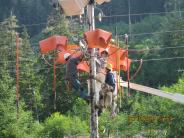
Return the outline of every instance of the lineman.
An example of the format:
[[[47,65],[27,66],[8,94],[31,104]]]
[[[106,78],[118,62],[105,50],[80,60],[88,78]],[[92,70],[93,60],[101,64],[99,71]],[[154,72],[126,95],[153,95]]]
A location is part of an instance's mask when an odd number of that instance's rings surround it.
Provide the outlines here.
[[[114,73],[113,75],[112,68],[112,64],[107,64],[106,69],[106,71],[105,84],[102,84],[102,89],[100,91],[100,100],[99,104],[100,102],[99,116],[102,111],[104,107],[111,107],[112,113],[113,115],[114,113],[114,96],[115,98],[114,94],[115,88],[116,87]]]
[[[107,64],[106,69],[106,74],[105,83],[112,87],[111,90],[113,93],[115,89],[115,80],[114,75],[112,71],[112,64]]]
[[[99,54],[101,55],[98,56],[98,60],[100,60],[96,63],[98,63],[97,66],[97,73],[101,72],[102,71],[103,73],[103,69],[104,70],[107,63],[108,53],[108,49],[107,48],[105,49],[99,49]]]
[[[90,96],[88,96],[87,92],[85,92],[83,87],[82,87],[77,75],[78,73],[77,69],[77,65],[81,62],[83,58],[83,54],[82,54],[78,57],[71,57],[71,54],[70,53],[66,53],[65,55],[64,53],[64,58],[66,62],[66,74],[65,78],[67,82],[68,81],[77,92],[79,92],[81,98],[83,98],[85,100],[89,101]]]

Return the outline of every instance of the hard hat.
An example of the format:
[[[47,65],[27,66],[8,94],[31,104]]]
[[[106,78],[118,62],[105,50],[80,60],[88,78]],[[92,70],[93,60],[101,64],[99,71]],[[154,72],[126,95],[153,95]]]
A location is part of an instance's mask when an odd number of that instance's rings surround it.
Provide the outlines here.
[[[70,56],[72,55],[70,53],[66,53],[65,55],[64,53],[64,58],[65,60]]]
[[[108,54],[108,48],[104,48],[106,49],[100,49],[100,53],[103,53],[104,52]]]
[[[106,67],[107,69],[112,70],[112,64],[108,63]]]
[[[101,52],[107,52],[108,54],[108,48],[105,48],[104,51]]]

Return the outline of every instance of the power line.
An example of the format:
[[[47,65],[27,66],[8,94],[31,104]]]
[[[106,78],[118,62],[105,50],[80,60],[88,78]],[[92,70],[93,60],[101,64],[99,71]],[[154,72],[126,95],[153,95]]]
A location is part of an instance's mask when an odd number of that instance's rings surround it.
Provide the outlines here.
[[[142,13],[135,13],[125,14],[111,15],[104,15],[103,18],[106,18],[119,17],[134,16],[150,15],[155,15],[166,14],[179,13],[183,13],[184,12],[182,9],[181,11],[177,11],[163,12],[156,12],[148,13],[150,12]],[[46,25],[48,23],[46,22],[39,22],[41,23],[26,24],[25,25],[23,24],[18,27],[15,28],[31,27],[43,25]],[[5,21],[1,21],[0,23],[3,23]]]
[[[152,48],[148,49],[150,48],[146,49],[130,49],[127,51],[132,52],[143,52],[148,51],[159,50],[172,49],[177,49],[184,48],[184,45],[180,46],[176,46],[170,47],[156,48]],[[158,46],[159,46],[159,45],[155,45]],[[161,46],[162,45],[160,45],[160,46]]]
[[[166,58],[159,58],[145,59],[142,60],[143,62],[156,61],[170,60],[177,59],[184,59],[184,57],[170,57]],[[24,72],[25,71],[26,72],[31,71],[35,71],[48,70],[54,68],[52,67],[49,67],[45,68],[31,68],[33,69],[30,68],[29,70],[25,69],[24,71],[24,69],[20,69],[20,72]],[[132,60],[132,62],[140,62],[141,60]],[[16,71],[11,70],[11,71],[16,73]],[[62,67],[57,67],[58,69]]]
[[[45,25],[48,23],[46,22],[42,22],[40,23],[29,24],[25,25],[21,25],[18,27],[17,28],[30,27],[38,26]]]
[[[149,15],[157,15],[166,14],[179,13],[183,13],[184,11],[173,11],[169,12],[160,12],[146,13],[137,13],[125,14],[111,15],[104,15],[103,18],[107,18],[118,17],[126,17],[130,15],[131,16],[136,16]]]
[[[0,63],[8,62],[9,63],[15,63],[17,61],[7,60],[0,60]],[[23,59],[18,62],[36,62],[32,60]]]
[[[28,43],[28,45],[35,46],[33,45],[38,45],[40,44],[36,42],[34,43]],[[0,43],[0,45],[8,45],[10,43]],[[23,45],[23,44],[22,43],[22,45]],[[14,47],[13,46],[13,48],[14,48]]]
[[[142,33],[135,33],[133,34],[134,33],[130,34],[133,36],[137,36],[148,35],[161,34],[167,33],[171,33],[184,32],[184,29],[179,29],[181,30],[172,30],[157,32],[150,32],[146,33],[148,32]],[[118,37],[124,37],[124,33],[123,35],[121,34],[122,35],[118,35]]]
[[[45,25],[48,23],[46,22],[40,22],[40,23],[26,24],[25,25],[23,24],[17,27],[14,28],[17,28],[30,27],[38,26]],[[0,23],[1,23],[5,22],[3,21],[1,22]]]
[[[25,69],[21,69],[21,66],[20,68],[20,72],[25,70],[26,72],[30,71],[34,70],[32,71],[37,70],[35,71],[46,70],[53,69],[53,66],[49,67],[39,68],[33,68]],[[58,66],[55,68],[59,69],[63,68]],[[10,67],[14,68],[16,66],[7,66]],[[0,67],[0,69],[5,69],[2,67]],[[11,71],[13,71],[12,69]],[[16,71],[15,72],[16,74]]]
[[[131,52],[143,52],[147,51],[160,50],[171,49],[175,49],[184,48],[184,46],[174,46],[172,47],[168,47],[158,48],[144,49],[130,49],[127,51]],[[120,50],[122,50],[122,48],[119,48],[113,52],[108,56],[110,56],[116,53]],[[165,46],[163,45],[155,45],[158,46]],[[124,51],[126,52],[127,50]],[[124,50],[124,49],[123,48],[123,50]]]
[[[144,49],[130,49],[127,51],[132,52],[140,52],[151,51],[158,50],[173,49],[177,49],[184,48],[184,45],[180,46],[178,46],[168,47],[158,48]],[[14,63],[16,61],[5,60],[1,61],[3,60],[0,60],[0,63],[6,62],[10,62]],[[26,56],[25,58],[24,56],[25,59],[20,61],[21,63],[21,61],[24,62],[35,62],[32,60],[26,60]],[[120,50],[122,49],[120,48],[118,49],[109,55],[112,55],[119,51]],[[163,45],[155,45],[158,46],[165,46]],[[36,53],[31,53],[34,54]]]
[[[148,59],[144,59],[142,60],[143,62],[156,61],[160,61],[167,60],[180,59],[184,59],[184,57],[170,57],[166,58],[158,58]],[[141,60],[132,60],[132,62],[140,62]]]
[[[173,49],[184,48],[184,45],[173,45],[168,47],[164,47],[168,45],[162,45],[154,44],[156,45],[151,44],[153,45],[147,45],[150,46],[158,46],[162,48],[152,48],[148,49],[150,48],[146,49],[129,49],[130,52],[135,52],[133,51],[138,52],[147,51],[156,50],[171,49]],[[37,43],[31,43],[30,46],[31,49],[28,49],[28,51],[33,52],[35,52],[31,50],[35,49],[33,47],[37,45],[38,46],[40,45]],[[11,49],[16,47],[0,47],[0,49],[3,49],[1,50],[6,49]],[[0,44],[1,46],[1,42]]]

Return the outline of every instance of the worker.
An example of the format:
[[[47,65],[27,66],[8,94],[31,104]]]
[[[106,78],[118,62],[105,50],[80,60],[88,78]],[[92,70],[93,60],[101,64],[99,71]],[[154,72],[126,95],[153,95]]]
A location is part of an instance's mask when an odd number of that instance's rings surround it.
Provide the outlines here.
[[[101,72],[104,68],[105,70],[105,67],[107,63],[108,53],[108,49],[107,48],[105,49],[101,49],[103,48],[99,49],[99,53],[98,60],[100,62],[96,62],[98,63],[97,66],[97,72]]]
[[[115,77],[112,71],[112,64],[107,64],[106,71],[106,76],[105,83],[109,85],[110,86],[109,89],[110,92],[107,92],[106,95],[107,95],[105,99],[105,105],[109,105],[111,109],[111,115],[109,116],[114,117],[116,115],[117,109],[117,91],[115,91],[116,85]]]
[[[106,107],[104,108],[110,107],[111,109],[111,111],[114,107],[113,108],[114,103],[112,102],[114,102],[113,98],[114,98],[113,94],[115,90],[116,85],[115,83],[115,79],[114,75],[112,71],[112,64],[107,64],[106,69],[105,83],[103,85],[102,83],[102,88],[99,93],[100,94],[99,105],[100,103],[99,107],[100,107],[98,114],[100,115],[102,111],[103,113],[103,108]]]
[[[115,80],[114,75],[112,71],[112,64],[107,64],[106,69],[106,74],[105,83],[112,87],[111,89],[112,93],[115,89]]]
[[[66,74],[65,78],[67,82],[68,81],[71,85],[76,91],[76,92],[80,92],[80,97],[84,99],[85,100],[89,101],[90,100],[90,96],[88,96],[87,91],[86,93],[83,87],[82,87],[77,75],[78,73],[77,69],[77,65],[81,62],[83,58],[83,54],[82,54],[78,57],[72,57],[70,53],[66,53],[65,55],[64,53],[64,58],[66,62]]]

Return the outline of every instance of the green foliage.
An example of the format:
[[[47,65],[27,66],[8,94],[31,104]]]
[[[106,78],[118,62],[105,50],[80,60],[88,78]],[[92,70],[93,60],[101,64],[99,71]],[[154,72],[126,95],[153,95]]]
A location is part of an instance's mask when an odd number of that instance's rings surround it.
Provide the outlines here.
[[[183,117],[184,111],[184,106],[180,104],[173,103],[173,102],[168,101],[163,103],[162,107],[166,107],[165,108],[161,108],[168,114],[172,114],[171,115],[173,118],[172,122],[170,123],[170,127],[168,128],[168,132],[167,137],[182,137],[184,134],[182,130],[184,129],[184,115]],[[171,92],[184,94],[184,73],[180,79],[179,79],[177,83],[169,87],[163,87],[163,90]]]
[[[164,137],[182,137],[184,131],[180,131],[184,128],[183,121],[184,119],[182,114],[184,113],[184,109],[183,105],[179,104],[167,99],[162,98],[155,96],[146,96],[137,93],[134,98],[135,98],[135,100],[132,106],[133,110],[131,114],[135,116],[139,116],[158,117],[152,121],[149,119],[147,122],[141,121],[141,125],[144,129],[141,130],[146,134],[149,135],[149,128],[151,128],[151,130],[162,130],[159,132],[152,132],[151,136],[155,135],[158,137],[160,137],[164,135]],[[165,91],[179,93],[183,94],[184,89],[183,84],[183,79],[184,81],[183,75],[178,81],[177,83],[169,87],[163,87],[162,89]],[[162,121],[162,117],[166,117],[165,121],[164,118]],[[165,135],[163,133],[164,131]]]
[[[77,40],[77,44],[78,43],[78,39],[83,37],[83,34],[84,30],[83,26],[78,23],[80,22],[78,22],[74,19],[69,19],[67,18],[63,15],[57,11],[53,11],[49,17],[48,16],[47,24],[46,28],[43,31],[45,39],[46,38],[53,35],[58,35],[67,36],[69,40],[70,43],[72,43]]]
[[[69,33],[69,22],[64,16],[57,12],[54,12],[48,17],[47,26],[44,30],[44,34],[46,38],[52,35],[62,35],[67,36],[71,35]]]
[[[136,134],[140,131],[140,128],[141,126],[139,122],[136,122],[130,123],[128,119],[128,115],[125,113],[121,113],[116,116],[117,117],[111,118],[109,112],[105,112],[100,116],[99,121],[99,130],[101,137],[106,137],[112,135],[110,136],[119,137],[125,137],[132,136]]]
[[[59,113],[55,113],[50,116],[52,117],[47,118],[45,122],[44,123],[44,128],[41,133],[41,137],[58,138],[60,138],[66,136],[81,134],[88,134],[88,127],[86,123],[81,121],[79,118],[75,117],[76,118],[67,117]]]
[[[74,106],[73,104],[73,108],[72,106],[71,109],[66,113],[70,116],[71,116],[75,117],[76,116],[80,118],[80,119],[86,121],[87,123],[90,118],[90,109],[89,105],[87,105],[86,101],[82,100],[84,99],[78,98],[75,100]]]
[[[164,90],[169,92],[178,93],[184,94],[184,73],[179,79],[177,83],[169,87],[163,87]]]
[[[16,37],[16,33],[15,29],[18,27],[17,22],[17,20],[15,16],[11,16],[4,21],[0,23],[0,31],[3,33],[0,33],[0,45],[1,51],[0,49],[1,60],[3,61],[5,61],[0,63],[1,67],[2,70],[7,69],[12,69],[11,62],[8,61],[15,61],[15,53],[13,53],[13,51],[15,48]]]
[[[3,22],[2,22],[0,26],[0,30],[2,31],[0,40],[1,44],[1,70],[0,79],[1,77],[0,84],[0,102],[0,112],[1,110],[0,118],[1,122],[0,133],[0,137],[19,137],[17,138],[31,137],[31,138],[35,135],[32,132],[32,125],[35,125],[34,121],[32,117],[32,113],[28,111],[25,111],[25,106],[26,106],[23,101],[27,101],[25,100],[30,98],[23,95],[27,92],[23,90],[23,89],[27,87],[26,83],[20,83],[21,88],[19,92],[21,93],[21,98],[19,108],[19,112],[17,116],[16,101],[16,90],[15,73],[14,69],[15,65],[15,58],[16,48],[15,43],[16,39],[15,34],[16,36],[16,30],[14,30],[18,27],[17,22],[17,20],[15,16],[10,16],[10,17]],[[25,76],[25,70],[23,74],[20,75],[24,78],[32,76],[34,75],[32,74],[26,74]],[[25,46],[29,38],[30,37],[24,38],[23,36],[23,46]],[[26,57],[23,57],[23,53],[21,50],[21,55],[22,59],[19,60],[26,60]],[[23,50],[28,50],[30,46],[20,49]],[[30,68],[32,67],[25,63],[24,65]],[[24,70],[21,70],[21,74],[22,72]],[[23,67],[24,69],[28,69],[26,68]]]
[[[159,30],[161,24],[163,21],[163,17],[161,16],[153,16],[151,15],[144,18],[144,19],[139,22],[136,23],[131,25],[132,26],[131,33],[132,31],[132,36],[131,43],[140,43],[140,40],[143,41],[146,39],[152,38],[151,37],[150,35],[146,35],[146,33],[154,32],[158,31],[158,28]]]
[[[183,7],[184,4],[183,0],[179,0],[175,1],[171,0],[169,0],[165,2],[164,6],[166,11],[174,10],[177,11],[181,11],[184,7],[184,5]],[[181,16],[181,13],[180,14]]]
[[[24,104],[21,100],[19,106],[19,111],[17,115],[17,112],[15,100],[16,99],[15,94],[15,86],[13,86],[13,79],[5,72],[4,71],[2,77],[1,75],[0,86],[0,121],[0,137],[7,138],[13,137],[22,138],[28,137],[29,138],[33,138],[35,134],[31,131],[34,130],[34,126],[36,125],[32,117],[31,112],[28,112],[24,111]]]
[[[22,0],[1,0],[0,3],[0,10],[1,8],[0,15],[0,19],[1,21],[7,18],[11,15],[11,13],[15,14],[20,22],[20,24],[40,24],[32,27],[29,27],[28,29],[31,35],[31,36],[36,34],[40,32],[45,25],[46,19],[52,8],[50,4],[49,5],[49,0],[28,0],[30,1]]]
[[[42,97],[40,93],[40,88],[43,81],[41,80],[41,76],[36,72],[38,67],[37,68],[38,61],[37,63],[38,58],[34,52],[30,44],[29,40],[30,38],[27,32],[27,30],[25,27],[21,35],[22,41],[21,45],[20,46],[20,55],[21,59],[19,60],[23,60],[20,65],[21,70],[20,73],[21,78],[20,85],[20,91],[21,97],[25,102],[27,106],[27,109],[32,110],[33,112],[34,117],[38,119],[39,113],[39,109],[40,111],[43,107],[43,104],[41,103]]]
[[[0,54],[2,62],[0,62],[0,121],[0,137],[7,138],[13,137],[22,138],[30,138],[49,137],[58,138],[66,136],[77,136],[81,134],[85,134],[89,137],[89,116],[90,108],[85,101],[79,98],[71,92],[67,92],[65,88],[64,78],[65,72],[64,68],[58,65],[57,68],[57,86],[56,91],[57,95],[56,104],[56,109],[53,108],[54,103],[53,80],[53,66],[47,65],[42,61],[37,51],[33,51],[30,41],[38,43],[38,41],[53,35],[65,35],[69,37],[70,43],[76,42],[81,37],[84,30],[80,24],[76,22],[76,18],[66,18],[57,11],[53,11],[49,16],[46,24],[46,19],[51,10],[47,0],[45,1],[42,0],[38,1],[33,0],[29,1],[22,0],[14,1],[9,1],[1,0],[0,5],[1,12],[0,14],[2,19],[10,15],[10,9],[14,12],[13,6],[17,6],[16,14],[21,23],[30,24],[44,22],[39,25],[27,26],[28,30],[24,27],[19,28],[22,43],[20,47],[21,64],[20,65],[20,96],[19,117],[17,120],[16,105],[15,54],[15,37],[18,26],[16,16],[11,16],[0,23],[0,39]],[[99,118],[99,131],[101,137],[113,136],[116,137],[183,137],[184,123],[184,119],[183,115],[184,111],[183,105],[178,104],[166,99],[161,98],[135,92],[131,97],[122,99],[122,107],[119,114],[114,118],[109,117],[110,112],[105,112]],[[170,57],[183,57],[184,50],[178,47],[184,44],[183,30],[184,24],[182,11],[178,13],[159,16],[149,16],[145,15],[139,16],[131,16],[131,31],[133,35],[130,38],[130,48],[140,49],[147,49],[142,53],[130,53],[131,59],[146,59]],[[184,77],[179,78],[180,74],[176,70],[183,69],[184,65],[180,59],[171,61],[144,62],[140,73],[134,81],[144,85],[156,87],[165,85],[162,89],[166,91],[176,92],[184,95]],[[166,11],[179,10],[183,9],[183,0],[173,1],[172,0],[166,1],[162,0],[148,1],[144,0],[136,1],[131,0],[131,13],[152,12],[163,11],[163,6]],[[129,32],[128,20],[128,16],[120,17],[111,17],[103,18],[103,23],[98,23],[97,26],[102,28],[115,34],[115,27],[119,28],[117,33],[123,35]],[[124,0],[117,0],[100,6],[106,15],[123,14],[127,14],[128,10],[128,1]],[[169,116],[173,117],[173,121],[162,121],[156,120],[152,122],[145,122],[137,121],[129,122],[128,117],[133,116]],[[53,63],[54,53],[51,53],[47,58],[49,62]],[[164,48],[166,47],[177,47],[172,49],[151,50],[155,48]],[[138,63],[133,63],[131,75],[138,65]],[[30,38],[28,32],[32,34],[37,34],[34,38]],[[148,35],[143,33],[155,32],[155,35]],[[38,124],[38,119],[42,123]],[[42,26],[46,26],[43,30]],[[176,83],[169,87],[172,83]]]

